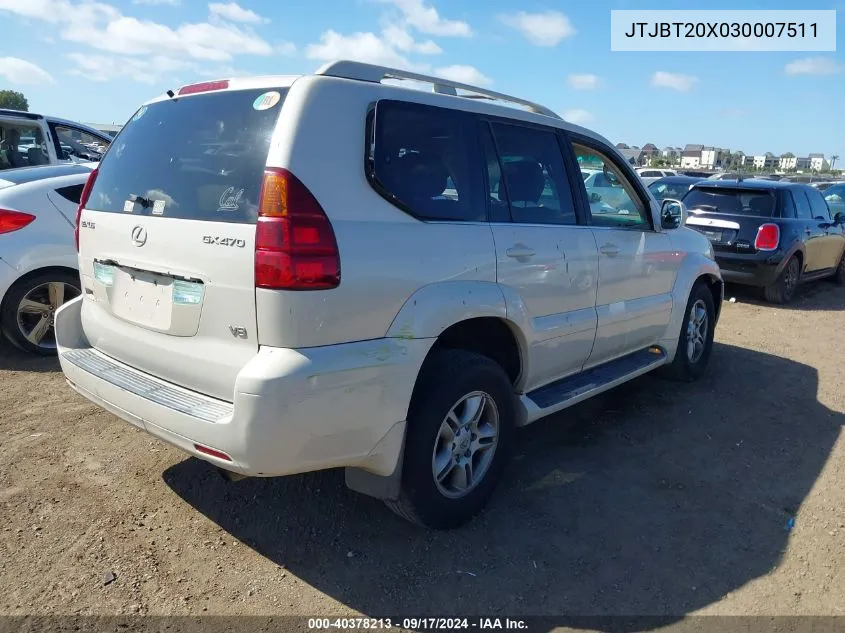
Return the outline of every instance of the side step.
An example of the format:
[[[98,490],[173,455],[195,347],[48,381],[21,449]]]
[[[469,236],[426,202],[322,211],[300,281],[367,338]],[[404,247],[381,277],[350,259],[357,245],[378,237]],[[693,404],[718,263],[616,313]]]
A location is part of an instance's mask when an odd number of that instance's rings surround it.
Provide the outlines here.
[[[527,410],[527,423],[576,404],[598,394],[618,386],[631,379],[646,373],[666,363],[667,357],[665,351],[658,347],[650,347],[630,354],[580,373],[554,382],[528,393],[522,398]]]

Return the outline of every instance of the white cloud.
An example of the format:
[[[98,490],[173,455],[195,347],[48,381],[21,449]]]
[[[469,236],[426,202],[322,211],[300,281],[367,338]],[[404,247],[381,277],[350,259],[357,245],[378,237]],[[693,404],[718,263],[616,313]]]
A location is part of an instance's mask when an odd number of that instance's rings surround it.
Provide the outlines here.
[[[422,33],[435,36],[450,37],[468,37],[472,35],[472,29],[468,23],[461,21],[442,18],[434,7],[426,5],[424,0],[380,0],[381,2],[394,5],[402,13],[403,23]]]
[[[274,48],[249,28],[221,22],[213,24],[206,22],[184,24],[174,28],[148,20],[125,16],[113,6],[97,2],[72,2],[68,0],[0,0],[0,9],[12,12],[24,17],[40,19],[59,26],[62,40],[81,43],[97,49],[122,55],[187,57],[197,60],[229,62],[235,55],[272,55]]]
[[[596,75],[590,74],[572,74],[568,76],[568,82],[571,87],[577,90],[592,90],[598,87],[599,79]]]
[[[349,59],[369,63],[405,69],[411,69],[415,66],[394,46],[372,32],[360,32],[344,35],[330,29],[321,35],[319,43],[307,45],[305,53],[309,59],[328,61],[339,59]]]
[[[180,6],[180,0],[132,0],[132,3],[138,5],[157,5]]]
[[[791,75],[808,74],[825,75],[836,74],[845,71],[845,65],[839,64],[834,59],[827,57],[808,57],[793,61],[785,66],[785,72]]]
[[[467,65],[452,65],[440,68],[437,68],[434,72],[437,76],[457,82],[483,87],[493,84],[491,79],[487,77],[474,67]]]
[[[506,25],[515,29],[536,46],[554,47],[564,39],[575,34],[576,32],[569,19],[565,14],[555,11],[549,11],[538,13],[529,13],[520,11],[512,14],[503,14],[498,16],[499,20]]]
[[[26,60],[14,57],[0,57],[0,77],[3,77],[12,84],[31,85],[56,83],[54,78],[47,72],[35,64]]]
[[[195,65],[187,61],[161,56],[138,58],[110,56],[95,54],[70,53],[66,56],[75,64],[75,68],[71,69],[69,73],[92,81],[103,82],[122,77],[127,77],[139,83],[154,84],[175,71],[189,69],[196,70]]]
[[[682,92],[689,91],[698,80],[698,78],[690,75],[669,73],[667,72],[659,71],[654,73],[651,80],[651,85],[655,87],[667,88]]]
[[[436,43],[431,40],[420,42],[415,41],[405,28],[394,24],[388,24],[383,31],[382,36],[386,43],[401,51],[408,52],[416,52],[424,54],[438,54],[443,51]]]
[[[228,3],[213,3],[209,4],[209,10],[211,14],[230,21],[236,22],[257,24],[270,22],[270,20],[261,16],[253,11],[242,7],[233,1]]]
[[[582,109],[572,109],[565,111],[562,115],[565,121],[573,123],[577,125],[584,125],[594,120],[594,116],[589,111]]]

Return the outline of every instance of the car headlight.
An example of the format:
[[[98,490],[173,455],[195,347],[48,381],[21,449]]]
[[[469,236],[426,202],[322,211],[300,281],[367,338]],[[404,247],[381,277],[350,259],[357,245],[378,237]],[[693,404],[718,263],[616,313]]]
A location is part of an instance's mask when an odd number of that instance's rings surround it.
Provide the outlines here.
[[[715,260],[715,255],[713,247],[709,240],[708,239],[705,249],[704,253],[706,257]]]

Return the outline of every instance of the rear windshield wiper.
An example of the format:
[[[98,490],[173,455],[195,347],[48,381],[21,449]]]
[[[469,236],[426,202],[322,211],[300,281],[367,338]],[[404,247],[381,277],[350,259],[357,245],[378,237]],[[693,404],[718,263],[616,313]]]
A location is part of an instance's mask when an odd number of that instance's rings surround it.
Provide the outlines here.
[[[707,210],[718,211],[718,207],[714,205],[698,204],[700,205],[696,205],[692,208],[695,210],[699,209],[703,210]]]

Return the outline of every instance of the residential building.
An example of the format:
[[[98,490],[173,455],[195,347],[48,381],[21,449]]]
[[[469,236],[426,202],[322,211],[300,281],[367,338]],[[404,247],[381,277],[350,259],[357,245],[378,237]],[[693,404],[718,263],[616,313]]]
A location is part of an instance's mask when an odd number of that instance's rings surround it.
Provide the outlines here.
[[[721,167],[725,157],[729,154],[729,150],[713,147],[704,147],[701,151],[700,165],[702,168],[713,169],[717,167]]]
[[[792,170],[797,168],[797,164],[798,158],[791,153],[788,152],[780,156],[778,163],[779,169],[785,171]]]
[[[622,150],[626,150],[631,148],[626,144],[624,143],[617,143],[616,146],[617,149]]]
[[[796,160],[796,170],[807,170],[811,168],[811,159],[808,157],[797,157]]]
[[[638,148],[628,148],[624,149],[619,149],[619,151],[631,165],[638,166],[644,165],[646,161],[645,156],[642,150]]]
[[[816,153],[812,153],[809,155],[810,163],[810,169],[818,172],[822,172],[826,171],[830,169],[830,164],[825,158],[823,154]]]
[[[669,161],[673,163],[680,157],[680,152],[676,147],[668,146],[663,148],[660,152],[661,158]]]
[[[769,169],[776,166],[779,159],[770,152],[766,152],[765,154],[759,155],[755,155],[753,159],[753,166],[757,169]]]
[[[690,169],[698,169],[701,165],[701,157],[704,146],[695,144],[687,144],[684,149],[681,155],[681,168]]]

